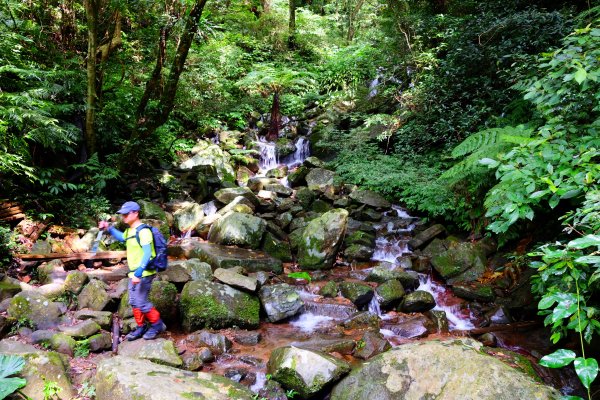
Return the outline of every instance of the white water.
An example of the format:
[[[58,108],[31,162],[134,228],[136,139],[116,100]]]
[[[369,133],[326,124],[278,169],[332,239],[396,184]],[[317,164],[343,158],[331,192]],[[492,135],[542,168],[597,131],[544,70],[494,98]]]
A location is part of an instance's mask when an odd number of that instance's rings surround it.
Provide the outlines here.
[[[260,147],[260,153],[259,166],[260,170],[259,174],[262,173],[263,175],[269,170],[278,167],[278,162],[276,154],[275,144],[268,142],[263,139],[258,140],[260,141],[254,142]]]
[[[202,205],[203,213],[204,211],[205,216],[210,216],[216,213],[217,211],[217,206],[216,206],[214,201],[211,201]]]
[[[324,326],[328,326],[334,319],[333,317],[318,315],[311,313],[305,313],[307,312],[301,314],[296,318],[290,322],[290,326],[291,325],[303,332],[308,333],[314,332],[318,328]]]
[[[285,158],[285,163],[289,168],[293,168],[303,163],[310,155],[310,143],[308,139],[303,136],[299,136],[295,143],[296,151],[292,154]]]
[[[430,275],[420,274],[419,278],[420,282],[419,290],[427,291],[433,295],[436,301],[436,305],[433,310],[444,311],[449,324],[450,330],[468,330],[476,327],[467,319],[464,319],[460,314],[460,306],[456,305],[445,305],[443,300],[444,296],[448,289],[445,288],[432,280]]]

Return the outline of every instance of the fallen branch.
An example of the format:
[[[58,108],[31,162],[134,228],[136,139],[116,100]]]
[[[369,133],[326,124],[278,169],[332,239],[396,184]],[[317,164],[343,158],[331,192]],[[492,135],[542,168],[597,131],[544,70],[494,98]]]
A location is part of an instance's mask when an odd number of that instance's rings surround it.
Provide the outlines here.
[[[26,253],[22,254],[14,254],[15,257],[25,261],[30,260],[46,260],[59,259],[63,261],[84,260],[118,259],[126,258],[126,251],[106,251],[104,252],[99,252],[95,253],[91,252],[68,253],[57,253],[35,254],[30,254]]]
[[[479,335],[492,332],[509,331],[514,331],[523,330],[535,327],[541,325],[541,321],[526,321],[522,322],[518,322],[510,324],[497,325],[480,328],[476,328],[468,330],[457,330],[451,332],[454,334]]]

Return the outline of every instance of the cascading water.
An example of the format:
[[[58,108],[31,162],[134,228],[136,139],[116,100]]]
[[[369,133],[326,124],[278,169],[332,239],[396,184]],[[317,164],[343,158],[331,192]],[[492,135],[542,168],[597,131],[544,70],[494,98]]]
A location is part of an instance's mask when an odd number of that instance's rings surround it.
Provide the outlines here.
[[[304,136],[300,136],[295,143],[296,151],[292,154],[285,158],[284,162],[289,168],[293,168],[299,165],[310,156],[310,143],[308,139]]]
[[[269,143],[263,139],[256,142],[260,149],[259,168],[263,175],[265,173],[269,170],[278,167],[278,162],[276,154],[276,148],[274,143]]]

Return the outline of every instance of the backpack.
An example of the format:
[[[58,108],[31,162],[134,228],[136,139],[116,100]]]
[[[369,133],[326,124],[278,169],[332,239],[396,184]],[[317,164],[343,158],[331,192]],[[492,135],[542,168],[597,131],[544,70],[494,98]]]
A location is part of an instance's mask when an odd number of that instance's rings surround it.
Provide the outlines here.
[[[136,230],[136,239],[138,243],[141,246],[139,235],[139,231],[146,228],[150,229],[152,233],[154,250],[155,250],[156,256],[149,261],[146,268],[160,272],[166,270],[168,265],[167,252],[167,243],[164,237],[158,228],[145,224],[141,224]]]

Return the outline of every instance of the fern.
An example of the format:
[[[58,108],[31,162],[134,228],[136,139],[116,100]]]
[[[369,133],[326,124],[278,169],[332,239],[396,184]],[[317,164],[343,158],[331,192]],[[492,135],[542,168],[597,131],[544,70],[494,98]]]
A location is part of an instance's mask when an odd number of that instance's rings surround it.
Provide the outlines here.
[[[515,127],[511,126],[500,128],[491,128],[476,133],[470,136],[453,149],[451,157],[456,158],[467,156],[441,175],[440,179],[452,185],[471,176],[489,173],[489,169],[482,166],[480,162],[484,158],[495,159],[502,153],[508,151],[516,145],[525,144],[532,140],[530,137],[533,129],[523,125],[519,125]]]

